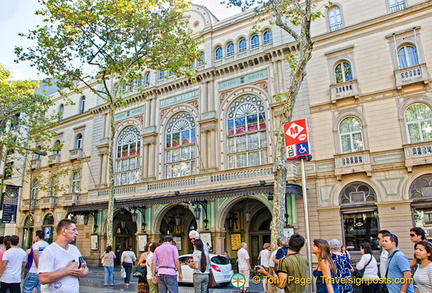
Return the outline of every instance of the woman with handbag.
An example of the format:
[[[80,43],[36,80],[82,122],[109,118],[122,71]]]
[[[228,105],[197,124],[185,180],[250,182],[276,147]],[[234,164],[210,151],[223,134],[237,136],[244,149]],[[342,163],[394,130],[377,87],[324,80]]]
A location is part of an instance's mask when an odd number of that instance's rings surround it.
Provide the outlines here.
[[[339,293],[337,283],[335,279],[336,267],[330,255],[330,249],[329,245],[327,241],[323,239],[314,239],[312,247],[312,253],[316,255],[318,259],[318,264],[317,268],[313,271],[313,275],[316,279],[316,293]]]
[[[193,261],[188,263],[189,267],[194,268],[193,277],[194,293],[206,293],[208,285],[209,280],[210,268],[211,270],[210,264],[210,260],[208,252],[204,251],[202,239],[195,239],[194,244]]]
[[[104,286],[108,286],[108,280],[110,286],[114,286],[114,281],[113,283],[114,277],[114,273],[113,275],[114,269],[114,260],[116,257],[115,253],[112,251],[112,247],[111,246],[107,246],[106,250],[102,253],[100,257],[105,274],[104,279]]]
[[[126,250],[122,252],[121,259],[121,267],[125,269],[126,275],[124,279],[124,283],[127,288],[129,285],[132,272],[133,264],[136,260],[136,258],[135,254],[132,250],[132,246],[128,245]]]
[[[358,277],[368,280],[373,279],[379,279],[378,272],[378,267],[376,259],[373,257],[371,245],[368,243],[360,243],[360,249],[362,256],[359,262],[357,263],[356,268],[359,273]],[[375,285],[371,280],[367,282],[362,282],[361,288],[363,293],[371,293],[378,292],[379,289],[378,280]]]
[[[353,287],[349,279],[352,279],[351,271],[353,271],[353,268],[349,259],[347,255],[340,252],[341,248],[340,240],[335,239],[331,239],[329,243],[331,253],[331,257],[336,267],[336,273],[335,277],[339,280],[344,278],[345,280],[338,282],[338,288],[341,293],[349,293],[353,292]]]
[[[137,274],[138,278],[138,288],[137,292],[140,293],[149,293],[149,285],[147,279],[147,265],[146,265],[149,248],[151,242],[150,242],[145,245],[144,251],[141,255],[138,261],[138,263],[136,269],[137,269],[135,273],[134,274],[134,278]]]

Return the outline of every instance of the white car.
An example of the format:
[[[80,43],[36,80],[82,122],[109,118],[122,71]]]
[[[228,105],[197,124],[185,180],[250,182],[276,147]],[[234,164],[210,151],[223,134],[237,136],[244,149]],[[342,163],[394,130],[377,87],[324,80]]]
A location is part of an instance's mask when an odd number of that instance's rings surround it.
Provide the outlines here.
[[[211,266],[216,282],[220,285],[226,285],[230,283],[233,272],[232,267],[229,261],[226,257],[220,255],[214,254],[210,254]],[[193,284],[193,269],[187,265],[188,261],[193,258],[191,254],[187,254],[179,256],[179,260],[181,264],[182,273],[183,277],[182,283],[186,283]]]

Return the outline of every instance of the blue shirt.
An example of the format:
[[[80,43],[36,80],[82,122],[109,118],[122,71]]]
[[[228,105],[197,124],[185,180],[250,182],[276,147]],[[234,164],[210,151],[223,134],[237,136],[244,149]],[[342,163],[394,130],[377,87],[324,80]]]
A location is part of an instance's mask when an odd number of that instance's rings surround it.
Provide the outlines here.
[[[409,264],[408,258],[397,248],[394,252],[388,255],[387,264],[386,263],[387,269],[387,273],[386,278],[391,279],[391,283],[387,285],[389,293],[399,293],[402,287],[404,280],[402,280],[404,271],[411,271]],[[405,293],[414,293],[413,283],[412,285],[412,279],[410,279],[410,283]]]

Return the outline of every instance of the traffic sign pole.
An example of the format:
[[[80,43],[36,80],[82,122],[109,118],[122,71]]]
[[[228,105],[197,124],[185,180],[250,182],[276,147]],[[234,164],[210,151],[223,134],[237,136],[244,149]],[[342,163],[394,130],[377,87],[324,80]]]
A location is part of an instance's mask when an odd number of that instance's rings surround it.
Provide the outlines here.
[[[305,222],[306,232],[306,239],[307,239],[306,243],[308,263],[309,276],[312,280],[313,277],[312,264],[312,256],[311,247],[312,243],[310,233],[309,212],[308,208],[308,204],[307,189],[306,182],[305,161],[305,157],[300,157],[301,163],[301,170],[302,186],[302,190],[304,209]],[[311,289],[310,292],[314,292],[314,282],[311,282],[310,287],[311,285]]]

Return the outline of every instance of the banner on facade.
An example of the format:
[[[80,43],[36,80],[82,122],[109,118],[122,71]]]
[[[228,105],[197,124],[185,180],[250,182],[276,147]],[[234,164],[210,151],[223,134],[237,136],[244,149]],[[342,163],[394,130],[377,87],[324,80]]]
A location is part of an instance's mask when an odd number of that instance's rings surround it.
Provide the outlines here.
[[[18,204],[18,198],[20,186],[10,185],[6,185],[5,190],[3,194],[2,208],[3,212],[2,217],[2,222],[5,223],[15,223],[16,219],[17,210]]]

